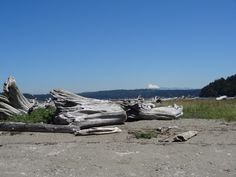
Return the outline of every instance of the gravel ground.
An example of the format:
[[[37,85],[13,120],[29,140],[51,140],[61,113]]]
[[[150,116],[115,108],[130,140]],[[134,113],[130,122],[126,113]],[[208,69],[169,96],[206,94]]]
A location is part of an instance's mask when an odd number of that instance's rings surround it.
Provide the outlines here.
[[[148,121],[128,122],[117,127],[123,129],[122,133],[96,136],[76,136],[68,134],[30,133],[12,133],[0,132],[0,177],[51,177],[55,176],[60,177],[72,177],[76,176],[83,177],[142,177],[220,177],[236,177],[236,123],[228,123],[220,121],[210,120],[186,119],[181,120],[165,121]],[[173,134],[164,134],[152,139],[136,139],[127,131],[147,129],[155,129],[159,127],[167,127],[170,126],[179,126],[178,131],[197,130],[198,135],[185,142],[168,142],[164,143],[159,141]]]

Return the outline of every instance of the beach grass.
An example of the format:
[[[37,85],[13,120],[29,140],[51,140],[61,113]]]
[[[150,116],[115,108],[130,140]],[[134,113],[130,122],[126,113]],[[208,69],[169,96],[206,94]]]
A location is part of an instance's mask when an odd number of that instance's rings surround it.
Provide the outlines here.
[[[166,101],[162,103],[165,105],[175,104],[182,105],[184,109],[184,114],[182,118],[194,118],[213,119],[223,119],[227,121],[236,121],[236,99],[226,100],[217,101],[214,99],[209,99],[197,100],[199,99],[193,100],[186,100],[182,99],[184,100],[178,100]]]
[[[33,123],[51,123],[55,110],[55,108],[51,108],[51,107],[46,109],[44,108],[40,108],[33,111],[29,114],[15,115],[10,117],[5,121],[12,122],[16,122]]]
[[[178,100],[164,101],[161,104],[165,106],[174,104],[181,105],[183,106],[183,110],[184,114],[183,114],[182,118],[187,118],[208,119],[220,119],[228,121],[236,121],[236,99],[226,100],[217,101],[214,99],[199,99],[193,100],[182,99]],[[9,117],[6,121],[16,122],[35,123],[43,122],[44,123],[49,123],[51,122],[55,112],[55,108],[49,108],[45,109],[41,108],[35,110],[29,114],[21,115],[15,115],[11,117]],[[147,139],[154,136],[153,132],[138,132],[134,133],[137,138],[147,138]]]
[[[146,139],[157,138],[157,131],[153,130],[149,129],[151,130],[137,130],[129,131],[128,133],[133,135],[136,139]]]

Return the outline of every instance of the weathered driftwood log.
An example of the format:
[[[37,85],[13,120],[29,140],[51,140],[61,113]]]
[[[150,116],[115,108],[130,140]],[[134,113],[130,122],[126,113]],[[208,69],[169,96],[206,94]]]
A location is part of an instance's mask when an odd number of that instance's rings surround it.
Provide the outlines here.
[[[77,131],[79,131],[79,127],[74,126],[62,125],[45,124],[39,123],[31,123],[13,122],[0,122],[0,130],[3,131],[9,131],[26,132],[45,132],[62,133],[74,133]]]
[[[11,105],[12,106],[17,109],[22,110],[26,112],[28,112],[29,109],[34,106],[35,102],[33,101],[31,102],[26,98],[24,96],[18,88],[16,84],[16,79],[15,81],[14,77],[10,76],[6,82],[5,81],[3,89],[4,93],[4,94],[8,99]]]
[[[183,133],[182,133],[175,136],[173,139],[174,142],[179,142],[186,141],[191,138],[197,135],[198,132],[196,131],[188,131]]]
[[[165,120],[172,119],[176,119],[183,115],[183,108],[181,106],[173,105],[174,106],[163,107],[165,106],[150,108],[142,108],[139,115],[143,119],[161,119]]]
[[[22,110],[19,110],[11,106],[11,104],[7,97],[3,95],[0,95],[0,115],[1,113],[2,117],[6,117],[10,116],[14,114],[19,114],[25,111]]]
[[[94,128],[83,129],[75,132],[74,134],[77,135],[101,135],[106,134],[117,133],[122,132],[120,131],[122,130],[117,127],[92,127]]]
[[[57,109],[54,121],[57,124],[71,124],[79,126],[81,129],[99,126],[110,125],[120,124],[124,122],[127,118],[126,113],[119,104],[109,101],[95,99],[87,98],[71,93],[67,91],[59,90],[52,90],[51,93]]]
[[[48,106],[53,106],[50,102],[40,103],[42,104],[39,103],[35,100],[30,100],[25,97],[21,92],[16,84],[16,79],[15,81],[14,77],[10,76],[4,84],[3,89],[3,93],[4,94],[0,95],[0,120],[2,119],[6,119],[6,118],[15,114],[26,114],[35,109],[40,108],[45,108]]]
[[[30,101],[26,98],[24,96],[17,87],[15,79],[11,76],[10,76],[4,84],[3,89],[3,95],[0,95],[0,117],[6,117],[10,116],[14,114],[22,114],[26,113],[35,105],[35,101]]]
[[[147,102],[138,100],[134,100],[130,101],[131,100],[127,101],[124,101],[122,104],[123,108],[126,110],[127,114],[129,120],[152,120],[150,119],[165,120],[176,119],[183,115],[183,108],[184,107],[175,105],[171,106],[159,106],[158,104],[154,103]]]
[[[7,131],[26,132],[40,132],[59,133],[72,133],[77,136],[78,135],[99,135],[104,134],[117,133],[122,131],[120,129],[116,127],[112,128],[107,128],[109,127],[104,128],[100,127],[96,127],[88,129],[80,130],[80,127],[73,125],[58,125],[50,124],[32,123],[12,122],[0,122],[0,131]]]

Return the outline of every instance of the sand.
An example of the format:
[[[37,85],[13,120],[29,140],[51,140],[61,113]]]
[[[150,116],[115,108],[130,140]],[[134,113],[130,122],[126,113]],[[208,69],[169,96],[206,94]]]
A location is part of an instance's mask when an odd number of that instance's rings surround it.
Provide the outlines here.
[[[122,129],[121,133],[107,135],[91,136],[75,136],[71,134],[30,133],[28,132],[19,134],[2,132],[0,134],[0,177],[72,177],[76,176],[83,177],[177,177],[236,177],[236,123],[229,123],[221,121],[211,120],[187,119],[182,120],[164,121],[155,120],[151,121],[128,122],[117,127]],[[133,135],[128,133],[128,131],[146,129],[154,129],[165,126],[178,126],[180,131],[195,130],[199,131],[198,135],[185,142],[169,142],[165,143],[157,141],[167,137],[167,135],[160,135],[156,138],[150,139],[136,139]]]

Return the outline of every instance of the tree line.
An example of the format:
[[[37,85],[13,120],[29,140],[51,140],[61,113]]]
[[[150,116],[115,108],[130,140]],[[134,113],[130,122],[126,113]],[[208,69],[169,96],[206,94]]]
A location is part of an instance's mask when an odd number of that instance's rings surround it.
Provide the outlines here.
[[[200,97],[216,97],[225,95],[231,97],[232,97],[236,96],[236,74],[226,78],[227,79],[223,78],[218,79],[213,82],[212,82],[206,86],[201,89],[200,93]]]

